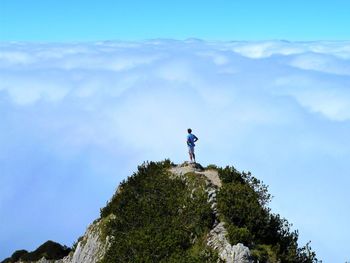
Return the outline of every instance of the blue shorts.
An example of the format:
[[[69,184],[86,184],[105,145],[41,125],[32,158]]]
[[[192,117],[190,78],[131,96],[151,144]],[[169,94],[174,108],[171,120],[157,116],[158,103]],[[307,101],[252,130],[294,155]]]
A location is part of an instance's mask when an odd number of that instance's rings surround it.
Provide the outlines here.
[[[194,146],[188,146],[189,151],[190,155],[192,153],[194,153]]]

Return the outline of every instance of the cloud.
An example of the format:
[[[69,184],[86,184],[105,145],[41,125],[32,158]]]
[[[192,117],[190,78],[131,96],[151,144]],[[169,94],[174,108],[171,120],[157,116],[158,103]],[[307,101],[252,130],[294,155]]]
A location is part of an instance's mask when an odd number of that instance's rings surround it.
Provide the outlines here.
[[[47,43],[0,43],[0,162],[2,186],[0,193],[0,222],[2,258],[19,248],[31,249],[48,239],[53,239],[70,245],[84,230],[112,194],[118,183],[132,173],[141,162],[147,160],[159,160],[169,157],[176,162],[181,162],[187,158],[184,140],[186,129],[191,127],[200,139],[197,148],[198,158],[202,164],[215,163],[219,165],[235,164],[238,169],[248,169],[271,186],[272,194],[276,197],[272,205],[276,212],[280,212],[300,228],[302,241],[310,239],[305,233],[317,237],[313,245],[316,249],[326,242],[339,245],[335,239],[347,240],[349,233],[344,225],[328,225],[337,218],[330,215],[345,208],[348,192],[347,164],[350,157],[350,89],[350,42],[298,42],[276,41],[254,42],[210,42],[195,40],[178,41],[172,40],[151,40],[140,42],[104,42],[53,44]],[[330,241],[311,223],[306,224],[295,209],[296,201],[302,211],[308,211],[308,222],[317,221],[320,215],[326,219],[320,223],[324,229],[332,228],[339,235]],[[303,202],[310,195],[316,200],[323,200],[325,191],[330,198],[336,194],[338,202],[326,207],[312,202]],[[325,254],[319,251],[324,259],[337,258],[339,247],[334,246]],[[23,239],[18,238],[28,231],[32,234]],[[21,228],[13,218],[22,218]],[[43,231],[39,230],[44,221],[47,228]],[[337,179],[330,176],[336,172]]]
[[[270,57],[276,55],[293,55],[309,53],[323,54],[332,55],[338,58],[349,59],[350,57],[350,41],[336,42],[319,41],[317,42],[300,42],[278,41],[258,41],[256,42],[231,42],[225,43],[217,47],[223,50],[231,50],[244,56],[251,58],[263,58]]]
[[[307,53],[309,54],[300,55],[291,61],[290,65],[301,69],[308,70],[312,70],[321,72],[326,73],[341,75],[350,75],[350,61],[345,59],[341,59],[331,56],[311,53]]]
[[[350,95],[347,84],[350,80],[346,78],[341,80],[332,78],[328,80],[311,76],[290,76],[286,77],[282,77],[276,80],[276,86],[281,89],[277,93],[287,95],[294,97],[299,104],[312,112],[319,113],[330,120],[337,121],[345,121],[350,120]]]

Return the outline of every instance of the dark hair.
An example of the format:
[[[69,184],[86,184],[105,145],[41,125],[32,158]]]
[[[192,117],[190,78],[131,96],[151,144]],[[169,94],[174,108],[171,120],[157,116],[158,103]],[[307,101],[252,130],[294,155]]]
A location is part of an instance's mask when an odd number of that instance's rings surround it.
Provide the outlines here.
[[[187,130],[189,134],[190,132],[191,134],[192,130],[190,128]]]

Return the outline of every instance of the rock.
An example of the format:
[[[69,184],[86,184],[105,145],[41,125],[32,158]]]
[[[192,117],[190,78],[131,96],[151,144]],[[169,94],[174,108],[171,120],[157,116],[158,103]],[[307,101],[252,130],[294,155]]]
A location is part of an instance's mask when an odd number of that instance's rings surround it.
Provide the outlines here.
[[[62,259],[58,260],[48,260],[44,258],[44,257],[37,261],[33,261],[36,263],[95,263],[99,261],[103,257],[107,250],[109,245],[109,237],[103,237],[102,231],[103,225],[108,220],[114,216],[114,214],[104,219],[96,221],[89,226],[85,234],[77,244],[76,249],[70,252],[70,254]],[[32,263],[27,261],[25,262],[21,261],[17,261],[17,263]]]
[[[223,222],[220,222],[215,228],[210,231],[207,241],[207,245],[217,251],[219,255],[220,259],[227,263],[251,263],[250,257],[250,253],[249,248],[240,243],[232,246],[228,241],[226,237],[227,233]]]
[[[199,171],[204,171],[204,169],[202,165],[198,163],[191,163],[186,161],[179,166],[181,167],[189,167],[193,168],[193,170],[197,171],[201,172]]]
[[[74,252],[63,259],[62,263],[94,263],[98,262],[104,255],[108,248],[109,244],[109,240],[108,236],[104,239],[101,230],[103,226],[105,220],[109,220],[111,218],[109,217],[98,221],[89,226],[88,230],[86,232],[81,241],[79,241],[76,248]],[[60,263],[62,262],[54,262],[56,263]]]
[[[206,185],[208,186],[213,185],[219,188],[223,185],[218,175],[218,171],[212,169],[206,170],[198,163],[193,164],[191,163],[185,162],[183,163],[175,166],[169,169],[170,172],[176,176],[180,177],[187,173],[192,172],[197,174],[201,176],[205,176],[207,180],[206,181]]]
[[[104,255],[108,248],[109,244],[109,238],[108,236],[104,238],[102,232],[103,224],[113,216],[113,215],[105,219],[96,221],[89,226],[85,234],[82,238],[77,244],[76,249],[67,256],[60,260],[47,260],[43,258],[35,263],[95,263],[99,261]]]

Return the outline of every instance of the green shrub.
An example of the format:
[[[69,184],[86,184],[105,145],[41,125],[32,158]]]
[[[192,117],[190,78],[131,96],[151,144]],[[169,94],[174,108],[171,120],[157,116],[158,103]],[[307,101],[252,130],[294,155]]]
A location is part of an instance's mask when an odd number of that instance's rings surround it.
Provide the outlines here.
[[[277,254],[274,248],[270,245],[257,245],[251,252],[251,254],[253,262],[266,263],[276,263],[280,262],[278,259]]]
[[[14,262],[18,261],[21,257],[28,253],[28,251],[26,250],[20,250],[16,251],[12,254],[11,259]]]
[[[218,203],[218,208],[222,213],[225,216],[225,220],[229,223],[234,225],[238,227],[246,227],[251,233],[255,233],[265,223],[266,217],[264,209],[260,205],[258,201],[257,194],[246,184],[239,183],[235,183],[231,182],[223,185],[219,192],[217,197]]]
[[[51,241],[47,241],[36,249],[35,251],[27,253],[22,253],[24,254],[20,255],[20,259],[24,261],[36,261],[44,257],[49,260],[56,260],[61,259],[66,256],[68,255],[71,250],[71,249],[65,246],[63,246],[58,243]]]
[[[172,254],[170,258],[165,259],[160,262],[165,263],[214,263],[218,262],[218,257],[217,253],[215,253],[207,248],[201,247],[201,252],[196,254],[192,254],[192,253],[188,251],[181,253],[182,252]]]
[[[18,250],[14,252],[11,257],[7,258],[0,263],[10,263],[19,261],[21,257],[28,253],[28,251],[26,250]]]
[[[245,173],[243,171],[241,175],[245,183],[251,187],[257,195],[258,199],[258,201],[262,207],[266,207],[267,204],[271,201],[272,197],[268,192],[268,186],[264,184],[264,183],[253,176],[252,175],[250,172]]]
[[[251,245],[252,241],[252,236],[250,232],[247,228],[243,227],[238,227],[234,225],[231,224],[226,227],[227,228],[228,236],[230,243],[234,245],[238,243],[241,243],[247,246]]]
[[[298,248],[298,231],[291,231],[291,226],[288,221],[276,214],[272,214],[267,206],[271,198],[266,186],[259,180],[254,177],[249,173],[239,173],[234,167],[218,168],[218,172],[223,184],[217,196],[218,210],[222,218],[227,224],[228,236],[231,243],[234,244],[240,242],[246,244],[252,250],[253,258],[261,262],[289,262],[308,263],[317,262],[315,253],[307,246],[302,248]]]
[[[300,248],[298,248],[298,253],[297,262],[304,263],[311,263],[318,262],[317,258],[316,257],[316,253],[313,251],[312,250],[310,246],[311,241],[309,241],[304,247]]]
[[[244,178],[243,180],[242,175],[233,167],[227,166],[224,168],[219,168],[219,176],[223,184],[230,183],[244,183]]]
[[[208,166],[204,169],[210,170],[208,169],[217,170],[219,169],[218,166],[217,166],[214,164],[211,164],[207,165]]]
[[[197,245],[201,246],[200,252],[207,248],[200,242],[212,227],[214,219],[210,206],[207,202],[207,195],[202,187],[192,188],[192,184],[177,178],[170,178],[167,165],[163,163],[148,162],[138,167],[138,171],[121,184],[119,193],[115,195],[105,208],[101,209],[101,218],[107,217],[110,213],[116,215],[106,225],[105,233],[113,238],[111,245],[101,263],[130,262],[172,262],[203,262],[203,255],[191,249]],[[189,182],[194,178],[188,178]],[[209,252],[210,256],[216,256]]]

